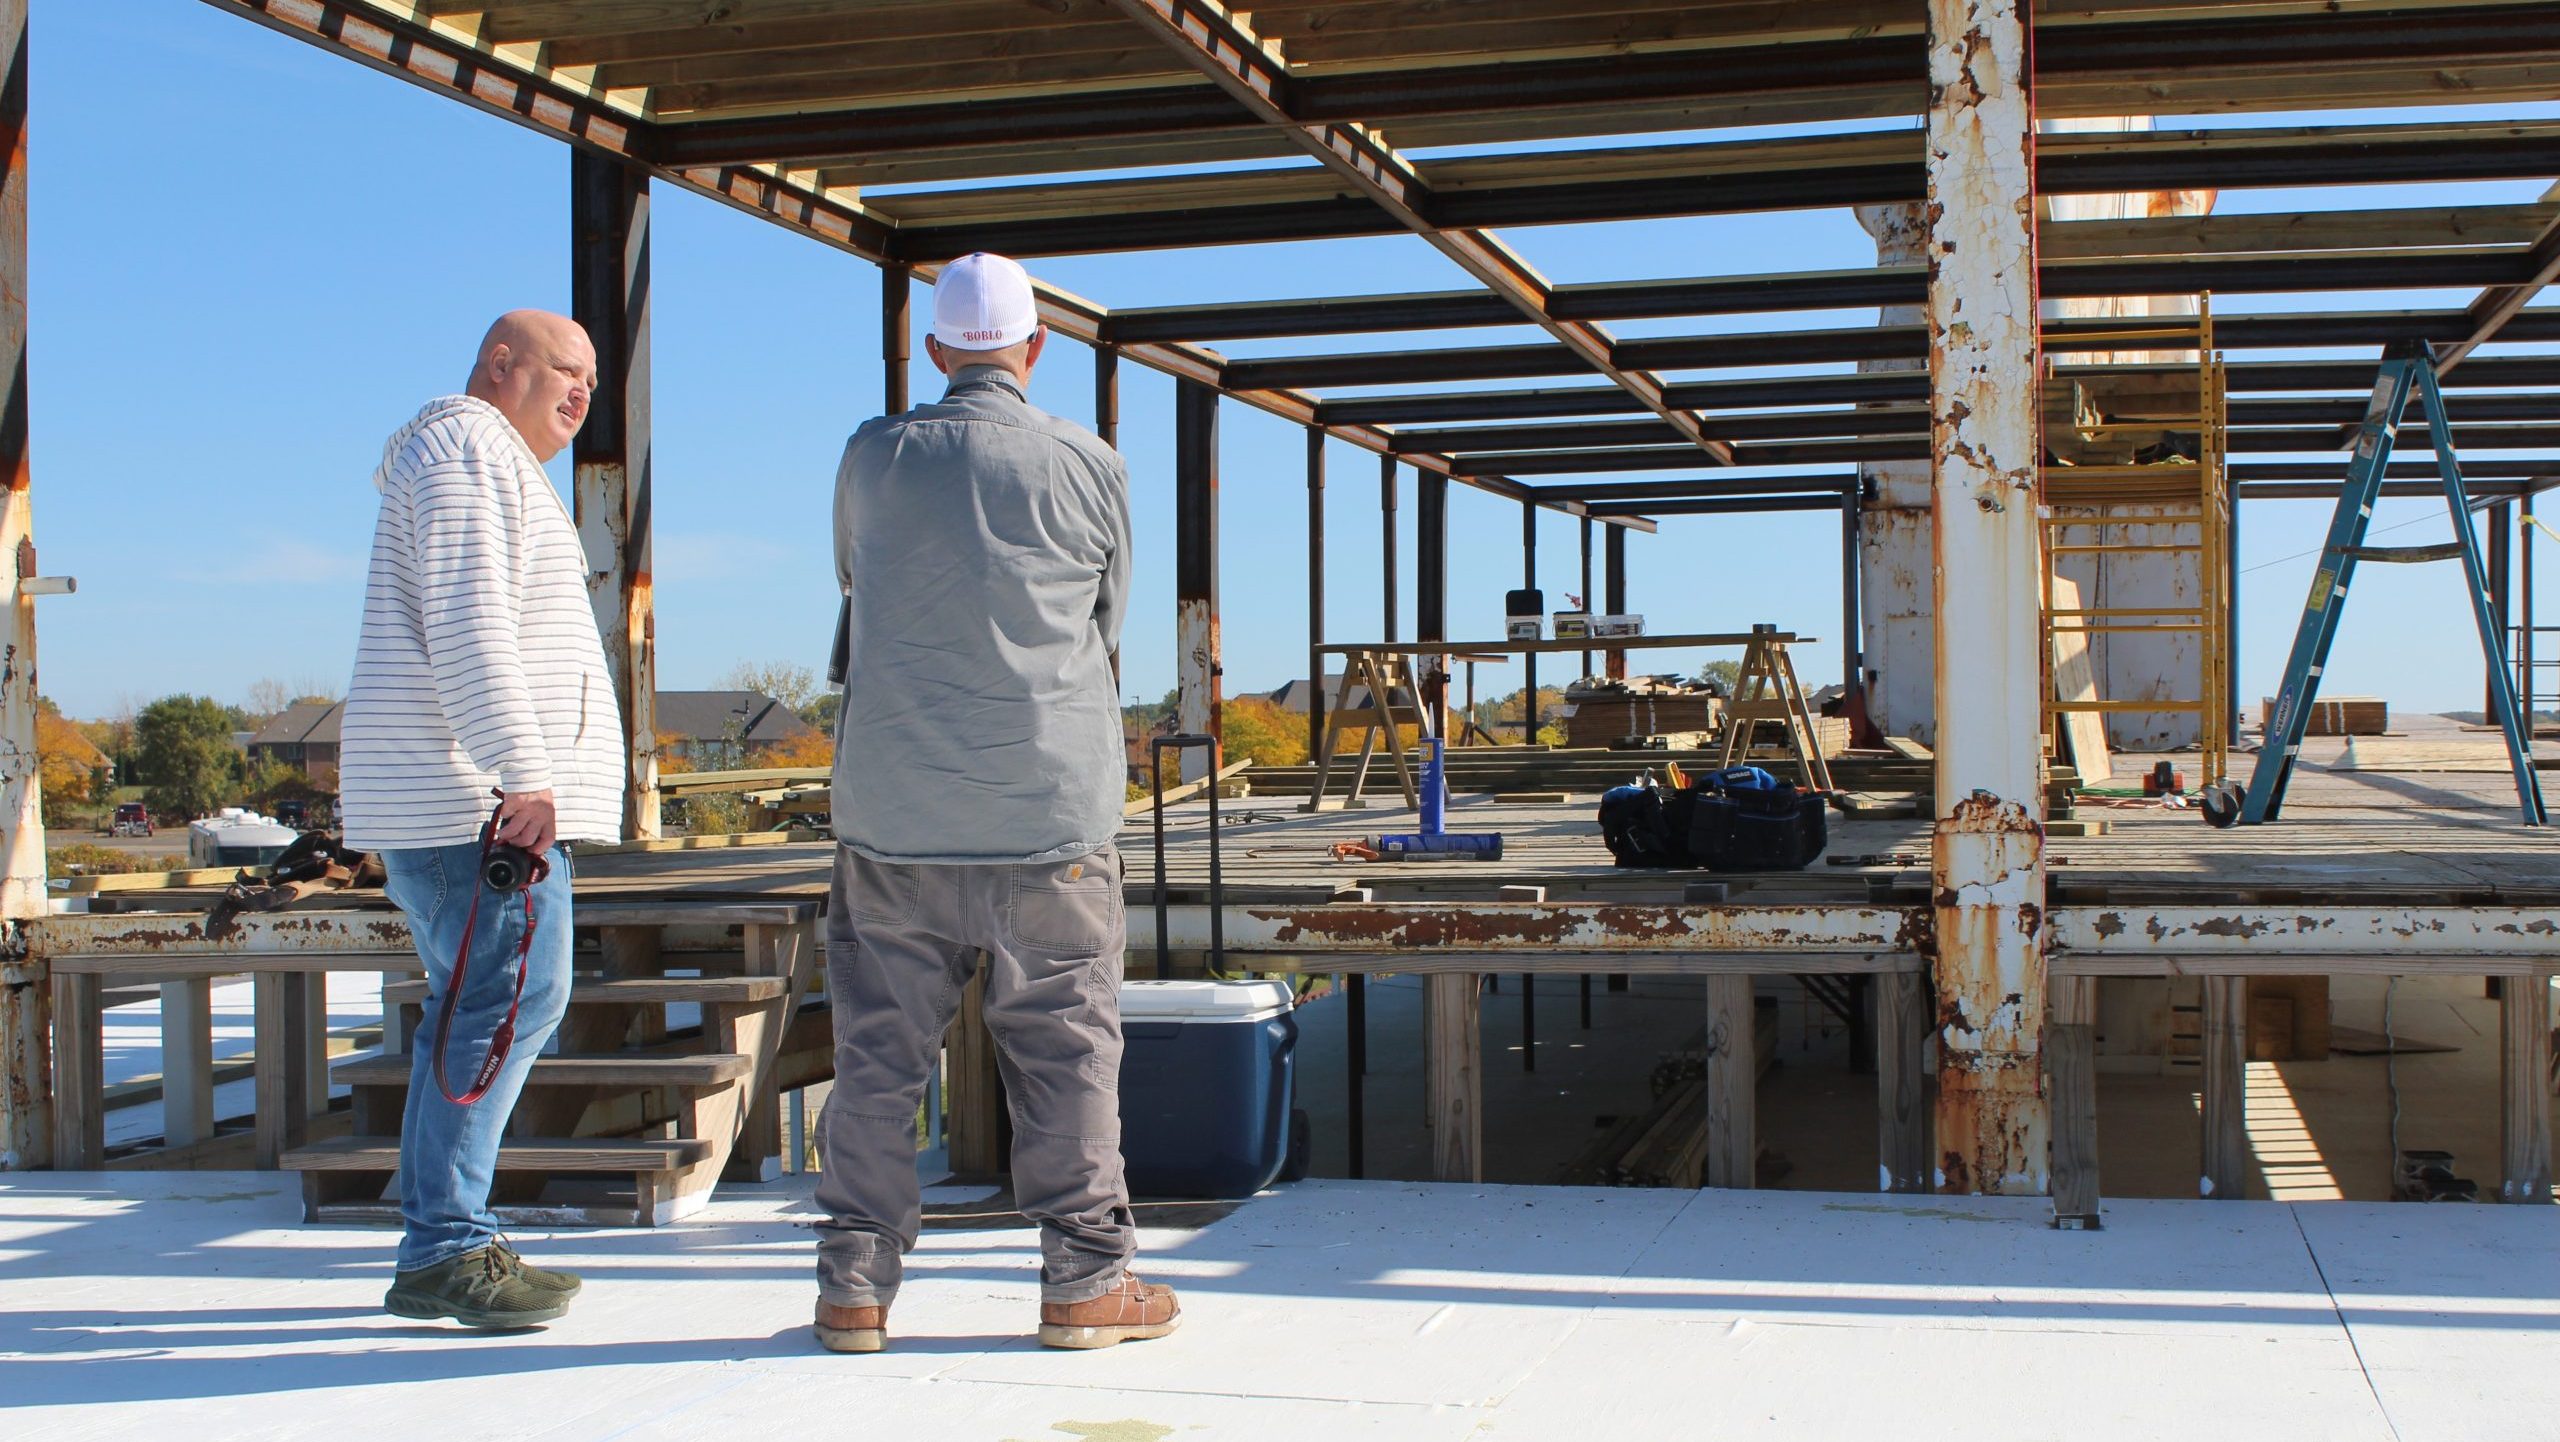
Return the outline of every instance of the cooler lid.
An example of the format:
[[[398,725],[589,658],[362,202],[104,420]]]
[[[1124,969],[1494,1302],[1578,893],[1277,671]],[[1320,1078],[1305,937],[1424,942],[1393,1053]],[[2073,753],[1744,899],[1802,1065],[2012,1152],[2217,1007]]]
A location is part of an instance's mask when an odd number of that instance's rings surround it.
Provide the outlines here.
[[[1128,1021],[1194,1019],[1229,1021],[1259,1020],[1291,1009],[1294,996],[1287,982],[1275,979],[1250,981],[1219,981],[1203,979],[1125,980],[1120,990],[1121,1016]]]

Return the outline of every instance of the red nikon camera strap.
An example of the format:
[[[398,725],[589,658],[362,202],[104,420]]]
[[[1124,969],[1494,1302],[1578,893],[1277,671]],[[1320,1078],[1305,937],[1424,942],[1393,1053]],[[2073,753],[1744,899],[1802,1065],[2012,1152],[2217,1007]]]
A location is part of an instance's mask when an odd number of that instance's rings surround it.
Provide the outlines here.
[[[446,1055],[457,1002],[464,988],[481,895],[488,888],[483,877],[494,843],[497,816],[493,813],[481,830],[479,861],[472,878],[472,900],[439,1014],[433,1071],[439,1090],[450,1103],[468,1106],[484,1098],[509,1056],[527,975],[529,954],[537,926],[531,888],[548,877],[548,858],[534,857],[534,873],[523,890],[524,930],[515,951],[516,983],[508,1014],[492,1035],[489,1051],[468,1090],[457,1095],[447,1078]]]

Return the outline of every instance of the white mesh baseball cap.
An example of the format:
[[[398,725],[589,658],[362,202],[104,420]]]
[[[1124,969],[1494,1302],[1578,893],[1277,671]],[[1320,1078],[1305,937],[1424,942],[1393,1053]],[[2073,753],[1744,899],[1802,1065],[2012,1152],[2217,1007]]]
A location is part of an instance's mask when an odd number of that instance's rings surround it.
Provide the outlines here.
[[[1029,276],[1017,262],[999,255],[984,252],[965,255],[946,266],[935,281],[933,336],[946,348],[967,351],[998,351],[1028,339],[1039,323]]]

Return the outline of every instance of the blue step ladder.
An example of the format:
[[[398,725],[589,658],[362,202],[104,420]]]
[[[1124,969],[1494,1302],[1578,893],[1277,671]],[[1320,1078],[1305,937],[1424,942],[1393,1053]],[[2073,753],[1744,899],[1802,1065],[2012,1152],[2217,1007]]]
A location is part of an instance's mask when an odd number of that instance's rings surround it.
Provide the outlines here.
[[[2200,799],[2205,820],[2218,827],[2276,821],[2357,565],[2459,559],[2487,667],[2490,696],[2513,770],[2523,825],[2544,825],[2546,813],[2506,655],[2505,638],[2495,618],[2430,345],[2421,342],[2387,352],[2359,430],[2338,506],[2315,573],[2272,715],[2246,791],[2229,781],[2207,790]],[[2456,539],[2438,546],[2368,547],[2365,537],[2412,390],[2421,403]]]

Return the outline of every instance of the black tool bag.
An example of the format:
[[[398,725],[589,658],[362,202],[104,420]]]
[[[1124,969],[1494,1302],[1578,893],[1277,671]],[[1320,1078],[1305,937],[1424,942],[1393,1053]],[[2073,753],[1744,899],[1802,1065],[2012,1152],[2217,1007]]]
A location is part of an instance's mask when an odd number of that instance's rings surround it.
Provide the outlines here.
[[[1806,867],[1827,846],[1827,814],[1824,796],[1779,781],[1774,786],[1719,787],[1692,793],[1696,798],[1689,822],[1685,850],[1696,859],[1690,863],[1717,872],[1796,870]]]
[[[1597,818],[1616,865],[1631,868],[1694,868],[1700,863],[1690,854],[1691,815],[1700,794],[1692,790],[1669,790],[1650,783],[1613,788],[1602,797]]]

